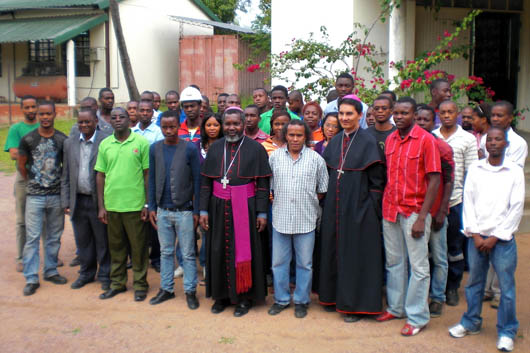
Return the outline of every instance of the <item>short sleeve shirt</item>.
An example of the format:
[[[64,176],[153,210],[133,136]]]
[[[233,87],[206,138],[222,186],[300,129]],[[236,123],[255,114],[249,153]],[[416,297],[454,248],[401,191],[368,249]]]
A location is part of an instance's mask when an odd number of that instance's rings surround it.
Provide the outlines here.
[[[385,151],[387,166],[387,184],[385,188],[383,199],[383,216],[386,221],[396,222],[398,212],[408,218],[413,213],[419,213],[423,204],[427,190],[427,173],[441,173],[440,153],[434,137],[417,125],[414,125],[409,134],[402,139],[399,134],[399,130],[394,131],[386,140]]]
[[[21,140],[25,135],[39,127],[39,123],[32,124],[28,124],[24,122],[20,122],[13,125],[9,128],[8,134],[4,148],[4,151],[8,153],[11,148],[18,148]]]
[[[116,139],[114,135],[109,136],[100,143],[96,164],[94,170],[105,174],[104,201],[105,208],[109,211],[118,212],[132,212],[142,210],[146,202],[143,171],[149,169],[149,142],[144,137],[132,132],[125,141],[121,142]]]
[[[56,195],[60,194],[60,181],[62,170],[63,144],[67,137],[66,135],[55,129],[54,135],[48,138],[41,136],[37,130],[33,130],[21,139],[19,147],[19,156],[27,156],[27,161],[26,168],[28,172],[28,181],[26,190],[28,195]]]

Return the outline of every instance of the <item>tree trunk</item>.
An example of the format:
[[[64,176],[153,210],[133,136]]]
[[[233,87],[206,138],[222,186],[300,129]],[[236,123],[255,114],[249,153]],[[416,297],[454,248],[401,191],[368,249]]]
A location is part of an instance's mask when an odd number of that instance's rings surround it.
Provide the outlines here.
[[[110,0],[110,11],[117,42],[120,57],[125,79],[129,94],[130,99],[133,100],[139,101],[140,97],[132,69],[125,41],[121,24],[118,5],[116,0]]]

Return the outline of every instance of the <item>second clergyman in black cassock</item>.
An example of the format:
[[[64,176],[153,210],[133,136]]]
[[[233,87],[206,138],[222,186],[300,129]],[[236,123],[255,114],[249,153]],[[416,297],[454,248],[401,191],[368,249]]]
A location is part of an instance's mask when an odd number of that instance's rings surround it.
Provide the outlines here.
[[[336,311],[351,317],[366,314],[379,314],[382,309],[381,289],[383,284],[381,225],[380,221],[384,174],[376,141],[369,133],[359,128],[349,134],[341,132],[330,141],[323,155],[330,173],[328,191],[324,204],[321,232],[322,236],[319,296],[320,303],[331,309],[335,306]]]

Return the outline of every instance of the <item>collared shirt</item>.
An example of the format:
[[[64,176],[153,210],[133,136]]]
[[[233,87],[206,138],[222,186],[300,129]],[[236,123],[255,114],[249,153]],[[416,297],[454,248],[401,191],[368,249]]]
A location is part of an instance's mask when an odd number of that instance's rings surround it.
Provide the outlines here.
[[[97,129],[90,139],[86,140],[83,134],[80,132],[80,147],[79,166],[78,181],[77,179],[78,189],[79,193],[87,195],[90,195],[96,190],[92,190],[92,186],[90,182],[90,175],[91,171],[89,166],[90,162],[90,158],[95,140]]]
[[[359,124],[360,128],[367,129],[368,127],[366,120],[366,113],[369,107],[365,103],[361,101],[363,111],[362,114]],[[335,100],[328,103],[324,111],[324,117],[329,113],[334,112],[338,113],[338,99]]]
[[[465,183],[463,209],[463,231],[469,238],[475,233],[485,236],[494,236],[502,240],[511,240],[518,227],[523,214],[525,193],[524,171],[516,164],[510,160],[504,159],[502,166],[492,166],[486,158],[476,162],[470,167]]]
[[[178,132],[178,134],[179,138],[188,141],[195,142],[199,140],[200,140],[200,129],[199,125],[193,134],[192,135],[192,130],[191,132],[187,125],[187,120],[185,120],[180,126]]]
[[[245,136],[246,136],[254,140],[259,143],[262,143],[267,140],[270,136],[268,135],[260,129],[258,129],[258,131],[254,136],[250,136],[245,132]]]
[[[260,115],[261,120],[260,121],[258,125],[259,128],[267,134],[271,134],[271,121],[270,123],[274,110],[275,109],[272,109]],[[291,118],[291,119],[300,120],[300,117],[288,109],[286,107],[286,109],[289,114]]]
[[[471,164],[478,159],[478,154],[475,137],[471,134],[461,128],[458,124],[456,131],[446,139],[442,134],[439,128],[433,131],[433,134],[440,138],[450,145],[453,151],[454,169],[454,184],[449,203],[450,208],[462,202],[463,188],[465,176]]]
[[[383,216],[386,221],[395,222],[398,213],[408,217],[413,213],[419,213],[423,204],[427,190],[427,173],[441,173],[440,154],[434,136],[417,125],[414,125],[409,134],[402,139],[399,134],[399,130],[394,131],[386,140],[385,151],[387,166],[387,184],[385,188],[383,199]]]
[[[130,212],[141,211],[146,203],[145,187],[144,180],[144,170],[149,170],[149,143],[143,136],[131,132],[129,136],[125,141],[121,142],[117,140],[114,134],[104,139],[100,144],[96,164],[94,170],[105,174],[104,199],[105,208],[109,211],[118,212]]]
[[[164,137],[162,133],[160,128],[154,123],[152,122],[148,127],[143,130],[140,127],[140,123],[138,123],[132,128],[132,132],[139,134],[143,136],[148,140],[150,144],[152,144],[160,140],[164,139]]]
[[[518,165],[522,168],[524,167],[528,152],[528,147],[526,142],[524,138],[515,133],[511,127],[506,130],[507,138],[509,143],[505,150],[505,159],[509,159]],[[486,149],[486,143],[487,133],[481,137],[481,147],[487,159],[489,155]]]
[[[317,193],[323,193],[327,191],[329,177],[324,159],[316,152],[304,146],[297,160],[294,160],[286,147],[279,148],[269,156],[269,162],[273,175],[271,179],[271,187],[274,193],[274,198],[272,206],[272,218],[273,226],[278,232],[286,234],[298,234],[311,232],[315,229],[319,210],[319,204]]]

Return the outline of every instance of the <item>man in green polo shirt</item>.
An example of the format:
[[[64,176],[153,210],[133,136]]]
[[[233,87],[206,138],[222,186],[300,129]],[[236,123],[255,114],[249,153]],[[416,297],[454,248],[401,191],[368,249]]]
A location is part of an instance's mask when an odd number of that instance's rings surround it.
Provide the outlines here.
[[[146,200],[149,163],[149,142],[142,136],[131,132],[129,125],[129,116],[124,108],[114,108],[111,112],[111,124],[114,129],[114,134],[108,137],[101,142],[95,167],[97,173],[98,211],[98,217],[103,223],[107,224],[109,248],[111,259],[110,279],[111,283],[110,289],[100,295],[100,299],[108,299],[126,290],[127,274],[127,239],[130,244],[133,274],[134,301],[145,301],[148,287],[147,279],[148,257],[146,220],[148,216]]]
[[[269,135],[271,130],[270,121],[274,110],[279,109],[284,109],[288,111],[292,119],[296,119],[300,120],[300,117],[288,109],[287,109],[286,105],[288,98],[288,91],[284,86],[278,85],[273,88],[271,92],[271,98],[273,109],[272,109],[260,115],[261,119],[258,125],[260,129]]]
[[[37,101],[35,97],[27,95],[22,98],[21,103],[21,109],[24,116],[24,120],[13,125],[9,129],[8,134],[4,148],[4,151],[9,153],[12,160],[16,161],[18,157],[18,150],[21,139],[28,133],[39,127],[36,117],[37,107]],[[26,187],[27,181],[21,175],[17,169],[14,187],[15,200],[16,230],[17,252],[16,269],[19,273],[23,271],[22,256],[24,247],[26,240],[25,217],[26,191]]]

